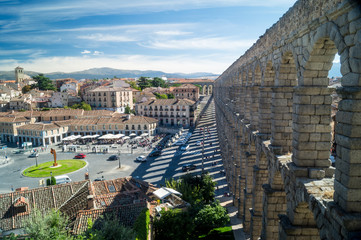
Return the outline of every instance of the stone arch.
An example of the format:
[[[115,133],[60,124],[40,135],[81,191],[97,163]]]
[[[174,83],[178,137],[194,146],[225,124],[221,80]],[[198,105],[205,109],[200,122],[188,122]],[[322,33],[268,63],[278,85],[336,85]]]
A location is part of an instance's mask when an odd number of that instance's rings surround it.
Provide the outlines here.
[[[294,58],[292,52],[286,50],[281,56],[279,63],[278,69],[275,75],[275,87],[272,88],[272,113],[271,130],[272,128],[271,137],[271,144],[276,147],[274,149],[280,154],[292,152],[292,116],[293,108],[292,110],[293,100],[293,87],[297,85],[296,68]]]
[[[327,168],[332,164],[329,159],[330,155],[331,141],[331,105],[332,101],[331,94],[333,90],[326,87],[329,85],[328,72],[332,66],[332,62],[337,51],[335,43],[328,38],[323,37],[315,41],[314,45],[309,57],[301,70],[301,75],[299,85],[295,90],[294,101],[293,130],[295,134],[293,141],[293,161],[297,166]],[[312,178],[322,178],[325,176],[321,170],[313,175],[308,177]]]

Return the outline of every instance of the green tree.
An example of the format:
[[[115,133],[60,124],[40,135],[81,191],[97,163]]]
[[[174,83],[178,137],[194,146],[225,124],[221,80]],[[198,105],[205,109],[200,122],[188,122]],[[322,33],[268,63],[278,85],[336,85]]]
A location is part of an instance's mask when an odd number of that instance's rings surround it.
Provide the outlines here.
[[[223,227],[227,225],[229,223],[230,219],[227,213],[226,209],[219,204],[219,200],[209,205],[206,205],[197,212],[194,218],[194,221],[195,231],[198,235],[203,233],[207,233],[214,228]]]
[[[47,77],[46,77],[42,74],[38,74],[37,76],[33,76],[32,79],[37,82],[31,86],[33,87],[31,88],[38,88],[40,90],[50,90],[57,91],[57,88],[54,86],[52,81]]]
[[[153,94],[155,95],[157,99],[168,99],[168,98],[167,94],[163,94],[155,93]]]
[[[30,219],[25,222],[25,231],[28,235],[30,239],[54,240],[55,239],[72,239],[66,228],[68,223],[67,217],[65,217],[58,211],[53,210],[49,211],[41,212],[37,209],[33,209],[31,214]]]
[[[143,209],[139,216],[137,218],[134,224],[133,228],[134,230],[137,234],[137,240],[147,240],[148,238],[149,229],[150,219],[150,215],[149,210],[150,209],[147,208]]]
[[[169,87],[167,83],[165,82],[166,81],[158,77],[156,77],[151,81],[151,85],[154,87],[160,87],[165,88]]]
[[[140,77],[138,81],[138,85],[140,88],[142,90],[146,88],[151,87],[151,81],[147,79],[148,78],[141,76],[143,77]]]
[[[112,213],[107,215],[103,216],[98,219],[93,223],[90,221],[88,221],[88,230],[84,233],[82,237],[83,239],[100,240],[132,240],[136,238],[136,233],[130,228],[126,227],[120,223],[118,219]]]
[[[128,104],[125,108],[124,113],[127,114],[131,114],[131,109]]]
[[[90,105],[84,102],[79,103],[81,104],[75,104],[71,106],[70,107],[70,108],[75,109],[82,109],[86,111],[88,111],[92,110]]]
[[[138,90],[140,90],[142,89],[138,86],[136,81],[124,81],[129,84],[131,88]]]
[[[160,240],[166,240],[170,239],[175,240],[184,240],[189,239],[192,233],[194,228],[192,218],[188,212],[183,212],[179,209],[170,209],[166,211],[164,210],[160,211],[161,217],[159,218],[155,218],[153,222],[155,237],[155,239]]]
[[[168,93],[167,95],[168,99],[174,99],[175,97],[173,93]]]
[[[25,94],[31,90],[32,89],[30,85],[25,85],[22,89],[22,93]]]
[[[182,199],[192,204],[208,204],[214,201],[214,194],[216,182],[214,182],[211,176],[207,174],[203,174],[200,176],[194,176],[190,174],[183,175],[179,180],[170,179],[165,182],[167,187],[172,188],[182,193]]]

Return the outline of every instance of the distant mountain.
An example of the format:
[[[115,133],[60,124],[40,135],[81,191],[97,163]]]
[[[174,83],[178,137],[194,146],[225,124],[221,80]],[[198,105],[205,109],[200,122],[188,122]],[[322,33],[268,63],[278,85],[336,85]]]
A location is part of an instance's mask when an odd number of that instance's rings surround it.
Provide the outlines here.
[[[87,70],[68,73],[61,72],[45,73],[43,74],[51,79],[73,78],[78,80],[81,79],[96,79],[111,78],[115,77],[120,78],[132,78],[144,76],[147,77],[157,77],[178,78],[191,78],[210,77],[215,78],[219,76],[212,73],[200,72],[187,74],[181,73],[167,73],[160,71],[154,71],[150,70],[146,71],[134,70],[124,70],[109,68],[93,68]],[[0,71],[0,79],[5,80],[14,80],[15,76],[14,71]],[[39,72],[28,71],[24,70],[25,74],[32,76],[37,75]]]

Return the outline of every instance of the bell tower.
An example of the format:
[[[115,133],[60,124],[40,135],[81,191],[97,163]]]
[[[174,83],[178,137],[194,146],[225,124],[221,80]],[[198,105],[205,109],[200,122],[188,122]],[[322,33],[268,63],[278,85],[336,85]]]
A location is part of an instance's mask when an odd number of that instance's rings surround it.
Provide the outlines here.
[[[18,66],[18,67],[15,68],[15,83],[22,83],[24,79],[24,73],[23,68],[22,68]]]

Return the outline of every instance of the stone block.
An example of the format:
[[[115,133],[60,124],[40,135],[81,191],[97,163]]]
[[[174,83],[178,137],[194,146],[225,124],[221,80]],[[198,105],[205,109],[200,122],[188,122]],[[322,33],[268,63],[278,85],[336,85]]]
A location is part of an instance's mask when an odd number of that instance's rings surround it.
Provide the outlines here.
[[[295,94],[293,101],[296,104],[310,104],[311,102],[311,96],[299,95],[297,95]]]
[[[299,159],[303,159],[316,160],[318,156],[317,155],[318,151],[300,151],[296,149],[293,149],[293,154],[295,158]]]
[[[317,159],[314,164],[315,167],[326,168],[330,167],[331,165],[331,161],[328,159]]]
[[[326,115],[330,116],[331,114],[331,106],[329,105],[316,105],[315,108],[315,114],[318,115]]]
[[[327,142],[316,142],[315,144],[316,150],[327,150],[328,150],[328,152],[331,147],[331,143],[329,141]]]
[[[345,174],[351,177],[356,177],[361,176],[361,164],[351,164],[347,162],[344,161],[344,159],[338,158],[337,157],[335,165],[337,170],[341,171],[341,173]]]
[[[331,132],[331,126],[329,125],[319,125],[321,124],[315,126],[315,132],[322,133]]]
[[[348,148],[341,146],[336,147],[339,149],[340,149],[340,154],[342,158],[342,161],[345,161],[345,164],[349,163],[352,164],[361,164],[361,150],[352,150]]]
[[[319,133],[310,133],[310,137],[309,141],[320,141],[321,139],[321,134]]]
[[[337,194],[341,195],[344,200],[349,201],[359,202],[361,205],[361,188],[355,189],[345,187],[343,184],[336,180],[335,180],[334,184],[335,192],[337,192]]]
[[[293,111],[295,114],[304,115],[314,115],[315,113],[315,105],[304,105],[296,104],[293,109]]]
[[[317,126],[309,124],[303,124],[293,123],[293,130],[299,132],[306,132],[310,133],[315,132]]]
[[[313,168],[308,168],[308,177],[312,179],[321,179],[325,177],[325,171],[321,169]],[[309,211],[308,208],[307,210]]]
[[[324,96],[312,96],[311,99],[311,104],[324,104]]]
[[[347,99],[343,99],[343,100],[339,102],[339,110],[345,111],[348,112],[361,112],[361,100]]]
[[[319,124],[320,122],[321,116],[313,115],[311,116],[310,117],[310,124]]]
[[[326,150],[319,150],[317,151],[317,155],[318,159],[324,160],[325,159],[329,159],[330,154],[330,150],[328,149]]]
[[[359,73],[353,73],[349,72],[348,74],[343,75],[342,80],[342,85],[345,86],[359,86],[361,83],[361,78]]]

